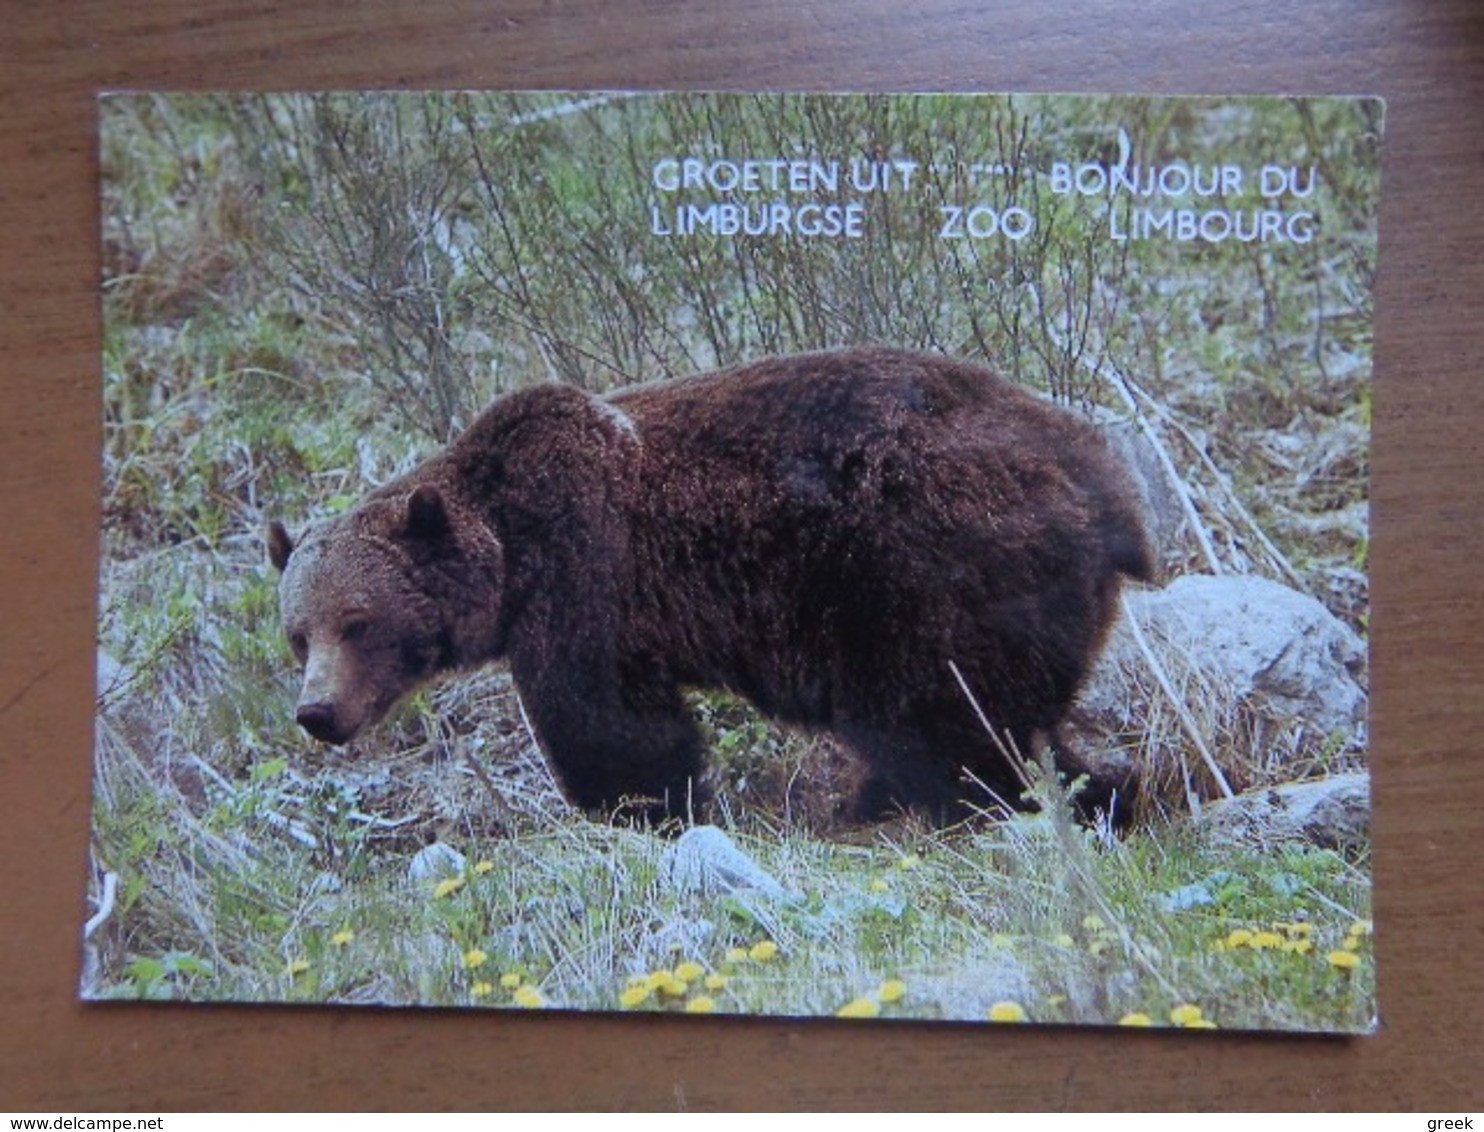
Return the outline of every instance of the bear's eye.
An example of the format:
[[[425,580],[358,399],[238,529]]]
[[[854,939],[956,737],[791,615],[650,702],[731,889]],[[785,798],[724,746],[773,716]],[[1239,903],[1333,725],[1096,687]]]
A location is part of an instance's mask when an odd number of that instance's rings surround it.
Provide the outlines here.
[[[361,619],[356,619],[348,622],[342,627],[342,638],[347,641],[356,641],[365,636],[368,626],[368,621]]]
[[[295,656],[302,662],[307,655],[307,639],[304,633],[300,632],[294,632],[289,635],[289,641],[291,649]]]

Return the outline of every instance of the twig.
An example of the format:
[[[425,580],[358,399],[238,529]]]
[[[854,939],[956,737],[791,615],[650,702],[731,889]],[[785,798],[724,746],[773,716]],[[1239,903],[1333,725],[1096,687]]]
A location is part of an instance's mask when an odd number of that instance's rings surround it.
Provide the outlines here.
[[[1307,587],[1287,558],[1272,541],[1242,502],[1230,484],[1230,478],[1222,472],[1193,434],[1168,408],[1139,386],[1125,378],[1120,378],[1128,383],[1133,392],[1183,437],[1216,481],[1239,517],[1247,526],[1272,561],[1297,587],[1307,592]]]
[[[466,750],[463,754],[463,760],[486,791],[497,812],[499,821],[508,829],[513,829],[517,825],[515,812],[497,788],[481,762],[472,750]]]
[[[108,870],[104,875],[98,910],[86,922],[83,935],[85,941],[89,939],[106,921],[112,913],[115,903],[118,878],[114,872]]]
[[[1030,789],[1033,785],[1025,769],[1023,758],[1018,751],[1013,751],[1005,742],[982,710],[976,698],[968,686],[955,661],[949,659],[948,665],[959,686],[982,725],[1001,754],[1012,767],[1026,789]],[[989,790],[992,797],[996,796]]]
[[[1178,472],[1166,447],[1150,424],[1146,415],[1140,411],[1126,378],[1110,364],[1103,368],[1103,372],[1125,403],[1130,414],[1153,449],[1166,475],[1170,485],[1179,499],[1187,520],[1208,564],[1211,573],[1221,575],[1226,572],[1201,520],[1188,487]]]
[[[1234,792],[1201,734],[1198,726],[1186,706],[1176,693],[1164,668],[1149,645],[1133,611],[1127,595],[1123,594],[1121,600],[1125,619],[1129,625],[1136,645],[1163,692],[1169,701],[1185,731],[1199,752],[1221,791],[1228,798],[1236,797]]]

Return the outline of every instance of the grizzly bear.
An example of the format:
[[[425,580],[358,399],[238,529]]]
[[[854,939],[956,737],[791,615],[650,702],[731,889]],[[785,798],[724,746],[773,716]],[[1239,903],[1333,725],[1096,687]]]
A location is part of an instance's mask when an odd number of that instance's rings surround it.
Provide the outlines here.
[[[296,719],[315,739],[342,745],[381,719],[403,695],[437,674],[506,659],[542,750],[572,803],[598,813],[636,805],[652,820],[692,814],[702,799],[703,743],[682,697],[685,689],[730,689],[776,720],[834,734],[863,760],[868,775],[857,802],[864,819],[905,807],[943,821],[993,794],[1017,806],[1024,787],[1005,751],[1052,739],[1111,623],[1122,577],[1148,578],[1152,563],[1133,486],[1092,425],[977,366],[881,347],[793,356],[597,396],[560,383],[530,387],[500,398],[452,445],[340,516],[311,525],[296,543],[277,522],[268,533],[287,636],[304,672]],[[1093,783],[1089,797],[1104,805],[1111,783]],[[1082,769],[1062,750],[1068,774]]]

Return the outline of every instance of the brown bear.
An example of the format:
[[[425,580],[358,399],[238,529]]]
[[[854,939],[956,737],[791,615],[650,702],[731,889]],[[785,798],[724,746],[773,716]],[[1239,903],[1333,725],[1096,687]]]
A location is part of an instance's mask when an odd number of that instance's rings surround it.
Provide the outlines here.
[[[1111,623],[1122,577],[1147,578],[1153,567],[1130,478],[1091,425],[974,365],[881,347],[787,357],[599,396],[553,383],[502,396],[453,444],[344,514],[312,525],[296,543],[277,522],[268,533],[286,631],[305,673],[296,719],[316,739],[344,744],[378,721],[405,694],[434,675],[506,658],[544,754],[573,803],[600,813],[638,801],[651,819],[688,815],[701,797],[702,741],[681,695],[685,688],[731,689],[778,721],[833,733],[865,760],[869,776],[858,802],[863,818],[912,807],[940,820],[962,812],[962,800],[989,801],[964,772],[1015,805],[1023,787],[978,712],[1023,753],[1056,731]],[[1102,805],[1109,784],[1094,784],[1091,796]]]

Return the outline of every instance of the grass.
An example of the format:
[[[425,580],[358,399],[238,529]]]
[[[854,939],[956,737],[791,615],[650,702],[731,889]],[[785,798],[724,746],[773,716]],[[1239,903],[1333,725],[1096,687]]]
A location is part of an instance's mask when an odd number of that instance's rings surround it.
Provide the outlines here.
[[[1173,1009],[1191,1003],[1220,1028],[1368,1029],[1374,985],[1369,936],[1350,931],[1370,918],[1366,871],[1332,853],[1300,845],[1264,851],[1206,842],[1178,823],[1113,842],[1054,813],[942,833],[901,824],[864,845],[840,844],[795,831],[731,836],[791,896],[700,895],[666,881],[664,839],[559,813],[527,812],[531,830],[516,837],[447,839],[460,855],[453,867],[414,880],[403,857],[374,852],[374,826],[342,819],[350,798],[309,792],[282,763],[262,766],[232,791],[207,784],[209,807],[167,791],[105,730],[99,744],[117,789],[98,799],[99,862],[121,876],[120,910],[94,944],[104,957],[88,996],[506,1007],[538,1005],[558,1009],[806,1015],[867,1014],[884,1018],[985,1021],[997,1003],[1013,1003],[1033,1022],[1112,1024],[1133,1013],[1166,1025]],[[1335,952],[1357,957],[1353,968],[1335,964]]]

